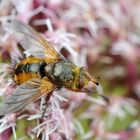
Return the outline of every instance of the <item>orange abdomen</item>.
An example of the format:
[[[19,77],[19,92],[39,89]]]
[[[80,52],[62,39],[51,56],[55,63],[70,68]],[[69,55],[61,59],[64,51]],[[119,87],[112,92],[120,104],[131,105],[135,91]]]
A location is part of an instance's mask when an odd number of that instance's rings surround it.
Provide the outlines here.
[[[34,57],[29,57],[25,59],[20,62],[15,68],[14,77],[14,81],[17,82],[15,83],[19,85],[33,78],[41,78],[45,76],[44,68],[46,65],[45,61],[42,59],[41,59]]]

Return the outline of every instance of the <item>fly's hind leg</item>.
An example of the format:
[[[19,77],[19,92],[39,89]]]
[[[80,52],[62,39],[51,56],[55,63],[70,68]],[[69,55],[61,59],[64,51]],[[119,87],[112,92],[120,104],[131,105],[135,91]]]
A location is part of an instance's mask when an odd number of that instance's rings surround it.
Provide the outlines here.
[[[53,92],[52,92],[48,93],[48,94],[45,98],[45,108],[43,108],[42,118],[42,120],[44,116],[48,105],[48,102]]]
[[[44,77],[41,81],[42,85],[41,83],[41,88],[43,92],[46,92],[46,96],[45,99],[46,97],[45,101],[45,105],[46,104],[44,109],[43,107],[42,119],[44,116],[46,111],[47,105],[48,107],[48,102],[53,92],[56,88],[56,86],[52,83],[50,81],[48,78],[49,77]]]

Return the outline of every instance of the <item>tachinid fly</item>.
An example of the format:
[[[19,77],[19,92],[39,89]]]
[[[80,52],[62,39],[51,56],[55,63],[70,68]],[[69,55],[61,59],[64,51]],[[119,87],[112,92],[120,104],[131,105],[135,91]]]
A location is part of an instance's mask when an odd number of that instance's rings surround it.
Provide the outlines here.
[[[59,87],[64,87],[70,90],[78,91],[82,91],[88,85],[89,81],[93,82],[97,86],[99,85],[97,81],[92,77],[89,74],[89,73],[82,68],[78,67],[72,63],[54,49],[52,45],[40,34],[30,27],[28,26],[15,20],[10,23],[10,27],[15,33],[15,34],[19,40],[19,42],[25,51],[29,52],[31,55],[23,60],[15,66],[14,75],[14,81],[16,82],[17,86],[17,87],[13,93],[5,98],[0,109],[0,115],[4,115],[20,111],[30,103],[35,101],[41,98],[41,97],[45,97],[48,101],[53,91]]]

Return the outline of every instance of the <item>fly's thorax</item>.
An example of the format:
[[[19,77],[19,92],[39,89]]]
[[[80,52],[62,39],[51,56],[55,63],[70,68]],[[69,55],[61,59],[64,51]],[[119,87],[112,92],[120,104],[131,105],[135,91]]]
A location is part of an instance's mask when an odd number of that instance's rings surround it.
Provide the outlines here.
[[[53,83],[59,84],[64,86],[68,83],[71,83],[73,81],[74,75],[73,69],[70,63],[66,61],[63,60],[63,61],[56,62],[48,64],[45,68],[46,75],[50,78]]]

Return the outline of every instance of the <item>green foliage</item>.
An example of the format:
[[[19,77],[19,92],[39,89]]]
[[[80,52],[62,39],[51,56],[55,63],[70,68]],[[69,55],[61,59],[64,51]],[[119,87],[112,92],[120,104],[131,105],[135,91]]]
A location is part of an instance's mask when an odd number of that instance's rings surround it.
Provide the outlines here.
[[[36,122],[34,121],[28,121],[25,119],[21,119],[23,120],[18,120],[17,123],[16,131],[17,139],[18,139],[22,138],[26,140],[32,140],[30,136],[29,138],[29,132],[32,133],[31,130],[32,128],[36,126]],[[13,134],[10,140],[15,140]],[[37,140],[36,136],[33,135],[34,139],[35,140]]]

